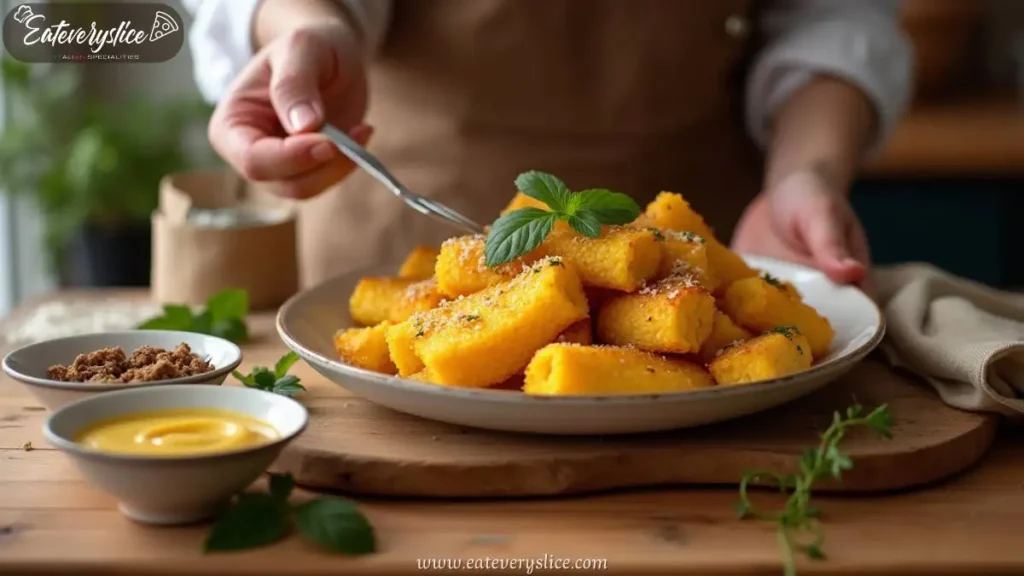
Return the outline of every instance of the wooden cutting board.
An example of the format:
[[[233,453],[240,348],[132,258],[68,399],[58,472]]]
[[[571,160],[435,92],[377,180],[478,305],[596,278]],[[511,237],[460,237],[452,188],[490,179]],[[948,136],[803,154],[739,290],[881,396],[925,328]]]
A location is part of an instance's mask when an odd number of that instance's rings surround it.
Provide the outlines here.
[[[887,403],[896,419],[892,440],[880,439],[861,429],[844,440],[843,449],[855,462],[841,484],[822,484],[823,489],[857,492],[891,490],[932,482],[961,471],[981,458],[994,440],[997,418],[958,411],[943,404],[933,391],[889,370],[877,361],[869,360],[835,383],[807,397],[768,412],[722,424],[667,433],[603,437],[549,437],[490,432],[443,424],[398,413],[350,396],[308,397],[311,418],[308,430],[283,453],[274,469],[293,473],[298,483],[308,487],[377,495],[432,497],[475,497],[565,495],[619,488],[680,484],[737,484],[745,469],[795,470],[802,450],[817,443],[818,434],[829,425],[834,410],[843,410],[855,400],[868,407]]]

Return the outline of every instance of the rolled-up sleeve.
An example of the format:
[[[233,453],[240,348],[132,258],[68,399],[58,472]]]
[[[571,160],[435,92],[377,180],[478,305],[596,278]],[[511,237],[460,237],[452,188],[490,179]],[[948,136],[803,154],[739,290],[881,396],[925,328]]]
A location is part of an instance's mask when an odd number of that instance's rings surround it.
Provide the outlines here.
[[[209,103],[217,102],[254,53],[251,30],[256,8],[262,0],[183,0],[184,7],[194,16],[189,36],[189,42],[193,63],[193,74],[199,91]],[[339,3],[360,30],[370,54],[382,44],[387,29],[391,10],[391,0],[333,0]]]
[[[879,148],[907,109],[913,81],[913,56],[910,44],[899,26],[900,0],[786,0],[773,2],[762,14],[760,24],[766,43],[753,65],[747,85],[746,106],[748,128],[753,138],[763,146],[769,142],[772,119],[779,107],[795,92],[819,74],[841,78],[862,90],[874,105],[879,121],[873,149]]]

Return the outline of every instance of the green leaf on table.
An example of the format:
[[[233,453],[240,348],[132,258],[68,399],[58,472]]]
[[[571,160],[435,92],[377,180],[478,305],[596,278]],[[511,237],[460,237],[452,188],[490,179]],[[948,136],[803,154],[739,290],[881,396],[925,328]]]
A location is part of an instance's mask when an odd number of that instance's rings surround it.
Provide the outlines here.
[[[281,357],[275,365],[274,372],[276,377],[280,379],[286,375],[290,369],[300,358],[298,354],[293,351],[289,351],[288,353]]]
[[[210,331],[212,335],[226,339],[232,342],[243,342],[248,340],[248,330],[246,325],[242,319],[238,318],[227,318],[220,320],[214,321],[211,327]]]
[[[212,323],[213,325],[212,314],[208,311],[204,311],[193,319],[193,322],[190,331],[203,334],[212,334]]]
[[[206,306],[206,310],[210,312],[214,323],[229,319],[242,319],[248,314],[249,304],[249,297],[247,291],[239,289],[226,289],[211,296],[207,301]]]
[[[270,495],[282,502],[287,502],[294,488],[294,478],[289,474],[278,474],[270,473],[268,482]]]
[[[227,551],[240,550],[264,546],[280,540],[288,531],[288,508],[284,503],[270,494],[262,493],[243,493],[236,500],[215,522],[205,544],[205,551]]]
[[[299,378],[293,375],[286,375],[275,382],[272,389],[273,392],[280,395],[291,397],[306,390],[299,382]]]
[[[528,253],[538,247],[550,232],[557,218],[557,214],[536,208],[523,208],[509,213],[501,217],[492,225],[485,242],[485,265],[491,267],[510,262]]]
[[[237,370],[233,370],[232,375],[247,387],[254,387],[256,386],[252,376],[243,374]]]
[[[271,391],[273,390],[276,380],[275,374],[265,367],[255,367],[251,374],[256,387],[262,390]]]
[[[320,498],[306,502],[295,509],[295,519],[298,530],[309,539],[329,550],[354,555],[368,554],[376,551],[376,540],[373,528],[353,502],[337,498]]]

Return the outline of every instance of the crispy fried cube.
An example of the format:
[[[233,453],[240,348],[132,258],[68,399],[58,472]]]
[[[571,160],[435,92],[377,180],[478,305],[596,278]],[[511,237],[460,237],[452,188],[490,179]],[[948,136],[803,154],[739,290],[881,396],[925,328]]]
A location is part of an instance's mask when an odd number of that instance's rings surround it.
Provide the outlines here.
[[[416,280],[426,280],[433,277],[439,251],[433,247],[427,246],[417,246],[407,257],[399,269],[398,276],[401,278],[408,278]]]
[[[491,268],[485,265],[485,237],[481,235],[468,235],[449,239],[442,244],[435,270],[440,293],[452,298],[462,295],[468,295],[513,278],[522,272],[524,266],[534,262],[545,255],[543,247],[533,251],[525,256],[508,263]]]
[[[568,227],[555,226],[542,246],[546,253],[561,257],[577,271],[584,286],[631,292],[635,291],[656,276],[661,257],[661,250],[656,236],[651,230],[624,226],[604,226],[600,237],[592,238],[580,234]]]
[[[726,291],[724,299],[719,302],[725,312],[739,324],[747,329],[758,333],[785,326],[795,326],[809,341],[813,358],[818,359],[828,354],[835,333],[828,320],[822,316],[812,307],[798,300],[794,300],[783,290],[758,277],[752,277],[735,282]]]
[[[715,299],[693,279],[671,277],[644,288],[637,292],[617,294],[604,301],[597,312],[597,337],[600,342],[620,346],[632,345],[648,351],[671,353],[696,353],[711,333],[715,311]]]
[[[735,324],[731,318],[723,312],[715,310],[713,327],[710,335],[701,347],[698,356],[703,363],[708,364],[715,358],[719,351],[731,345],[743,342],[752,338],[752,333]]]
[[[813,364],[809,340],[795,328],[779,328],[725,349],[707,366],[717,383],[721,385],[743,384],[778,378],[808,369]]]
[[[334,346],[340,358],[349,365],[386,374],[397,374],[397,368],[391,360],[386,341],[386,332],[388,327],[393,324],[389,321],[385,321],[375,326],[359,328],[351,328],[340,331],[334,336]]]
[[[548,345],[537,352],[526,369],[524,392],[534,395],[583,395],[646,394],[686,391],[711,387],[714,383],[709,373],[701,366],[680,358],[668,358],[633,348],[606,346],[585,346],[558,343]]]
[[[664,239],[661,243],[662,256],[658,274],[659,279],[687,273],[694,274],[704,288],[713,293],[718,287],[718,281],[710,271],[707,246],[707,240],[695,233],[667,230],[659,232]]]
[[[524,368],[537,350],[553,340],[565,329],[588,316],[588,308],[579,279],[574,270],[555,257],[539,261],[515,278],[423,313],[419,313],[388,329],[387,339],[391,357],[404,377],[427,369],[432,382],[451,386],[484,387],[500,383]]]
[[[443,298],[437,289],[436,284],[432,279],[420,281],[406,278],[376,277],[364,277],[359,281],[349,300],[350,315],[355,322],[364,326],[374,326],[386,320],[400,322],[416,312],[428,310],[437,306]]]

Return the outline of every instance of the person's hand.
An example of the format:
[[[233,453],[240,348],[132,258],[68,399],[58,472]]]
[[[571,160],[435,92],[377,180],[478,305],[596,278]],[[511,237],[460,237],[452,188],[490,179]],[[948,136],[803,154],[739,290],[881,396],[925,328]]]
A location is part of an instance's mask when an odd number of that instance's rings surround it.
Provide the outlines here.
[[[318,194],[347,175],[355,167],[327,138],[315,131],[328,121],[364,146],[373,130],[361,123],[367,107],[366,77],[359,53],[350,33],[335,23],[321,26],[300,28],[269,43],[253,57],[231,86],[226,96],[217,106],[209,124],[209,138],[214,149],[247,180],[271,183],[277,193],[290,198],[306,198]]]
[[[811,170],[792,174],[772,188],[761,193],[746,209],[734,234],[733,247],[737,251],[763,255],[804,264],[821,270],[836,283],[856,284],[869,293],[873,291],[869,283],[870,254],[865,232],[844,193],[827,184],[824,178]]]

